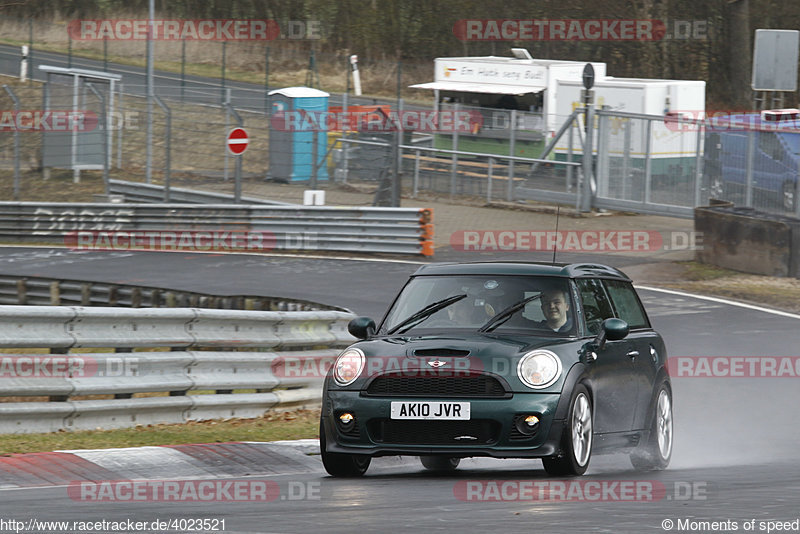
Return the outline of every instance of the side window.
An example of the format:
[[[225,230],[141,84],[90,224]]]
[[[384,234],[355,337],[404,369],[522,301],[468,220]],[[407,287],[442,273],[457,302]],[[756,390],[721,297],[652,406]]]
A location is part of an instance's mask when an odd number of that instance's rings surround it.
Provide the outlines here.
[[[611,299],[620,319],[626,321],[631,329],[640,328],[647,328],[650,326],[643,308],[633,288],[630,283],[616,280],[606,280],[605,283]]]
[[[580,294],[581,301],[588,330],[593,334],[599,334],[603,320],[614,317],[614,313],[604,289],[600,281],[593,279],[577,279],[577,284]]]

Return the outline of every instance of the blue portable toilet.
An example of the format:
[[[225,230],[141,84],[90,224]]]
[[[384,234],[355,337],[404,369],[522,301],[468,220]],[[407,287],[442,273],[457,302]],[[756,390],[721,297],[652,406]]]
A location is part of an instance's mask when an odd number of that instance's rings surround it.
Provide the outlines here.
[[[327,141],[327,132],[324,127],[316,128],[317,124],[324,123],[323,119],[328,111],[328,102],[329,94],[323,91],[307,87],[289,87],[269,92],[271,105],[269,154],[270,158],[269,178],[278,180],[295,181],[308,181],[312,179],[313,142],[316,136],[317,180],[327,180],[328,176],[326,163]]]

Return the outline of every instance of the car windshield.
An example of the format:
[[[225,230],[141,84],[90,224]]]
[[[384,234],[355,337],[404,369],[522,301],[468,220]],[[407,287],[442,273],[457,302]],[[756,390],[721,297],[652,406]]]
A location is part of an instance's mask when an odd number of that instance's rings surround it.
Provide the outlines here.
[[[496,315],[526,299],[530,300],[517,311],[491,325],[490,331],[522,331],[536,335],[569,336],[575,334],[574,308],[570,294],[568,281],[564,278],[532,276],[421,276],[413,278],[404,288],[381,326],[379,333],[425,335],[444,330],[478,330],[490,323]],[[448,304],[434,312],[418,315],[420,311],[451,298],[463,295],[467,297],[451,299]],[[416,315],[415,321],[408,320]]]

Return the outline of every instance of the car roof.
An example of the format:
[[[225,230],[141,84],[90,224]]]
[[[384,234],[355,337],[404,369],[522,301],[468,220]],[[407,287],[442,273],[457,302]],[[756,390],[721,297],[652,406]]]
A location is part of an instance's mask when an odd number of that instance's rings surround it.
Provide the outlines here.
[[[421,267],[411,276],[462,275],[518,275],[549,276],[569,278],[600,277],[630,281],[629,277],[619,270],[609,266],[596,263],[561,263],[539,262],[508,261],[449,263],[433,263]]]

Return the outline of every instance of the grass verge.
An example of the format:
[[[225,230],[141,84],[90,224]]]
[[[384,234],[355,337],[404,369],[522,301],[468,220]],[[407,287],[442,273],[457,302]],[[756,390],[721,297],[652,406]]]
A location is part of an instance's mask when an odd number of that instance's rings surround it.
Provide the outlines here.
[[[7,456],[14,453],[44,452],[57,450],[92,449],[201,443],[212,443],[236,441],[271,441],[291,439],[317,438],[320,412],[316,410],[301,409],[292,411],[269,413],[257,419],[234,419],[218,421],[191,422],[180,424],[139,426],[127,429],[62,432],[39,434],[12,434],[0,435],[0,456]]]
[[[706,295],[717,296],[775,308],[791,312],[800,312],[800,279],[763,276],[742,273],[696,262],[679,262],[684,269],[680,280],[659,283],[663,287],[682,290]]]

